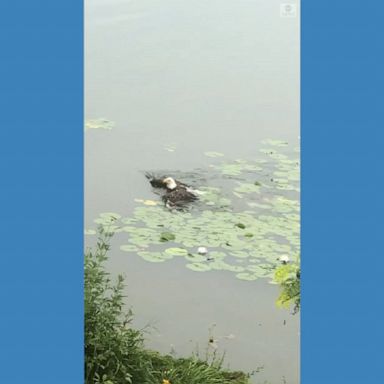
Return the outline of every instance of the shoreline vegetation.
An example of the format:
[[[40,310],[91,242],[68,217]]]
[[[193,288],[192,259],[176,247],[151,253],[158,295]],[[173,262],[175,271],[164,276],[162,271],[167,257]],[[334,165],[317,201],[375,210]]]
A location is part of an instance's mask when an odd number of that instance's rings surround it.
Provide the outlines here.
[[[300,260],[299,256],[296,261],[292,263],[286,263],[276,268],[274,275],[274,282],[278,283],[281,289],[280,294],[276,301],[276,305],[281,308],[289,309],[289,308],[293,307],[292,313],[293,315],[297,314],[300,310],[301,299],[300,290],[300,281],[301,275]]]
[[[124,286],[124,279],[122,275],[118,276],[116,282],[112,281],[109,273],[105,271],[104,263],[108,258],[107,254],[110,248],[110,238],[114,235],[101,227],[99,230],[97,243],[94,249],[88,249],[85,253],[85,289],[85,384],[248,384],[251,374],[238,371],[230,371],[223,368],[224,356],[218,356],[216,352],[206,354],[204,359],[196,354],[186,358],[178,358],[171,355],[164,355],[145,348],[143,332],[132,328],[133,312],[125,309],[123,292]]]

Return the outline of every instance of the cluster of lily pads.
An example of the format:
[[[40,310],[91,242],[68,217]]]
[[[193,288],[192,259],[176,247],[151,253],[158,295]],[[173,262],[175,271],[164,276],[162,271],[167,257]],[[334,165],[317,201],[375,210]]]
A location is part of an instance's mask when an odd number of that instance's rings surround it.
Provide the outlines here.
[[[85,129],[86,131],[90,129],[98,129],[111,130],[115,126],[114,122],[104,118],[98,118],[96,119],[89,119],[85,121]]]
[[[102,213],[94,222],[113,232],[119,232],[125,240],[119,249],[139,256],[148,262],[161,263],[177,258],[183,259],[188,269],[201,272],[222,270],[231,272],[238,278],[244,280],[255,280],[259,278],[273,278],[274,270],[279,263],[279,258],[283,255],[293,256],[299,254],[300,241],[299,170],[298,150],[292,150],[286,142],[266,140],[259,156],[252,160],[239,159],[228,162],[222,154],[215,152],[206,152],[207,156],[213,159],[205,180],[211,180],[211,185],[199,185],[200,197],[199,202],[192,205],[189,211],[173,211],[164,207],[160,200],[150,200],[136,199],[137,204],[129,218],[113,212]],[[198,253],[198,247],[204,247],[209,251],[205,254]],[[179,175],[170,173],[175,178]],[[88,230],[89,235],[95,230]]]

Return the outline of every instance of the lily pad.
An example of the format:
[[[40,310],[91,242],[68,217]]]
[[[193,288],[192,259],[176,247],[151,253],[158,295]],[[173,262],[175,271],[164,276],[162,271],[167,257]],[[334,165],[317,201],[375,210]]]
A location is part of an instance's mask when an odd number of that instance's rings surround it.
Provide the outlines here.
[[[280,147],[284,147],[288,145],[288,142],[280,140],[279,140],[265,139],[267,140],[263,140],[262,143],[268,145]]]
[[[236,192],[242,194],[256,193],[260,193],[260,185],[256,185],[255,183],[239,183],[239,185],[233,190]]]
[[[139,251],[139,248],[134,245],[127,244],[129,245],[124,245],[120,246],[120,248],[122,251],[129,252],[135,252]]]
[[[98,232],[96,230],[92,229],[85,229],[84,232],[85,235],[94,235]]]
[[[165,242],[175,240],[176,236],[172,233],[168,232],[162,232],[160,236],[160,240],[161,242]]]
[[[160,252],[153,252],[142,251],[138,252],[139,257],[140,256],[145,260],[149,262],[159,263],[160,262],[164,262],[165,260]]]
[[[176,148],[176,145],[174,144],[168,144],[170,145],[166,145],[164,148],[164,150],[168,151],[169,152],[175,152]]]
[[[238,279],[243,280],[250,281],[257,280],[258,277],[254,274],[253,273],[241,272],[242,273],[237,273],[236,276]]]
[[[193,271],[204,272],[211,270],[211,269],[210,265],[202,263],[190,263],[185,266]]]
[[[249,256],[249,254],[247,252],[243,251],[233,251],[229,254],[237,258],[248,258]]]
[[[96,119],[90,119],[85,121],[85,130],[94,129],[98,129],[111,130],[114,126],[115,125],[114,122],[108,120],[103,118],[100,118]]]
[[[219,152],[212,151],[208,151],[204,153],[206,156],[214,158],[218,157],[222,157],[225,155]]]
[[[167,248],[165,251],[166,254],[174,256],[186,256],[188,255],[188,251],[187,250],[182,248],[173,247],[171,248]]]

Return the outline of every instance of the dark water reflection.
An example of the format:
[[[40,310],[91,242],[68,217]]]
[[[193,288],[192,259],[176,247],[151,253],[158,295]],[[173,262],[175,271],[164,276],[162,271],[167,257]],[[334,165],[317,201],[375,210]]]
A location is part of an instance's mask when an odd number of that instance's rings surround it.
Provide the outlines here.
[[[135,198],[155,199],[143,172],[149,170],[169,170],[195,173],[184,176],[197,183],[215,184],[208,166],[214,161],[203,154],[207,151],[223,152],[227,159],[251,159],[258,155],[261,139],[272,138],[287,140],[292,148],[298,145],[299,125],[299,32],[298,19],[280,19],[280,1],[270,0],[238,1],[222,0],[200,1],[170,0],[87,0],[86,8],[86,119],[105,117],[115,122],[113,130],[91,130],[86,132],[85,220],[88,228],[100,212],[117,212],[127,217],[133,212]],[[119,234],[114,240],[109,267],[112,272],[123,272],[127,277],[129,302],[136,312],[136,322],[140,327],[149,322],[157,327],[148,336],[148,345],[162,351],[169,352],[172,344],[178,354],[189,354],[197,344],[204,350],[208,336],[208,328],[215,322],[219,347],[227,352],[226,362],[235,369],[252,370],[263,364],[265,368],[255,378],[255,383],[268,380],[272,383],[297,383],[299,374],[299,317],[274,307],[279,288],[262,280],[253,282],[241,281],[223,271],[195,273],[185,269],[180,260],[157,264],[148,263],[136,256],[119,251]],[[227,339],[228,334],[236,337]]]

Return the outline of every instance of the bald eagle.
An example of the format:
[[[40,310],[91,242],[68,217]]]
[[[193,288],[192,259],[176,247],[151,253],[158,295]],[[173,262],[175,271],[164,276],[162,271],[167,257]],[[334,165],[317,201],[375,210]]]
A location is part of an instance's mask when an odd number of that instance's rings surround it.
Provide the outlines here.
[[[162,198],[167,208],[184,208],[185,205],[198,199],[197,192],[187,185],[171,177],[165,177],[157,178],[150,174],[146,174],[146,176],[149,180],[152,187],[156,188],[160,188],[165,190],[164,195],[163,193]]]

